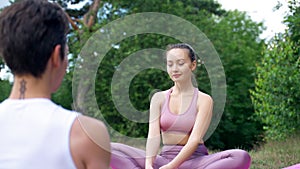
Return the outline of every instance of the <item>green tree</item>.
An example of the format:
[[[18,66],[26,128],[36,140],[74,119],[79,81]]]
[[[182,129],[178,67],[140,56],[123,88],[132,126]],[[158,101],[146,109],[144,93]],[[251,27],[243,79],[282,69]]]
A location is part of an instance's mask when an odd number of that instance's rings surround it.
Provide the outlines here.
[[[251,100],[249,90],[254,87],[255,64],[260,58],[264,45],[264,41],[258,38],[264,28],[262,23],[257,23],[253,21],[245,13],[237,11],[229,11],[224,17],[218,18],[218,23],[207,34],[212,41],[221,58],[225,70],[227,86],[227,97],[226,106],[218,128],[210,140],[209,143],[220,148],[225,149],[235,147],[241,147],[250,148],[261,139],[259,136],[262,132],[262,128],[260,122],[253,118],[254,110]]]
[[[252,98],[255,108],[255,115],[262,120],[266,134],[265,138],[269,140],[286,138],[290,134],[299,129],[300,119],[300,107],[298,103],[300,96],[299,84],[300,86],[299,52],[300,48],[299,44],[299,29],[300,17],[299,12],[300,7],[296,1],[289,1],[290,14],[286,18],[285,22],[287,23],[288,29],[285,33],[275,36],[264,51],[262,62],[257,65],[257,76],[255,82],[255,90],[251,91]]]
[[[8,97],[10,93],[11,87],[11,85],[9,81],[7,80],[1,80],[0,78],[0,103]]]
[[[180,1],[169,0],[161,1],[157,0],[145,1],[138,0],[134,1],[123,0],[119,1],[108,0],[104,1],[96,0],[88,3],[79,9],[72,9],[68,8],[67,3],[78,3],[82,1],[59,1],[68,13],[72,28],[69,34],[70,58],[70,65],[66,80],[63,82],[62,87],[53,97],[55,101],[62,104],[67,107],[72,107],[73,104],[70,97],[64,97],[71,92],[74,65],[81,63],[77,60],[84,59],[79,57],[80,50],[90,36],[101,27],[113,20],[121,18],[127,15],[142,12],[161,12],[176,15],[189,21],[195,25],[203,32],[204,32],[214,45],[220,56],[225,69],[228,84],[227,93],[228,98],[224,114],[221,122],[217,130],[208,143],[215,148],[224,148],[240,146],[249,147],[257,140],[256,136],[259,135],[259,122],[249,118],[254,113],[248,90],[254,86],[255,62],[259,57],[263,46],[263,41],[258,38],[263,28],[262,25],[254,22],[245,14],[237,11],[229,12],[222,10],[220,4],[212,0],[196,0]],[[130,37],[117,44],[111,44],[114,46],[107,54],[99,66],[95,84],[95,92],[98,105],[102,113],[101,117],[98,111],[87,108],[84,113],[98,118],[104,118],[111,127],[125,135],[136,137],[146,137],[148,125],[134,122],[125,118],[118,112],[112,99],[111,88],[112,76],[117,70],[120,63],[130,54],[142,49],[151,48],[159,48],[164,49],[167,44],[178,42],[178,40],[161,35],[145,34]],[[141,112],[149,109],[149,95],[156,89],[163,90],[169,88],[172,84],[165,72],[151,69],[140,72],[130,83],[129,95],[132,104]],[[200,90],[210,93],[211,88],[210,83],[205,67],[201,66],[196,73],[197,80]],[[87,78],[86,89],[93,85],[89,84]],[[97,46],[101,48],[101,43]],[[92,50],[89,54],[93,54]]]
[[[300,121],[299,113],[300,109],[298,102],[300,98],[299,81],[300,81],[299,64],[299,58],[293,54],[297,49],[288,37],[276,37],[270,44],[270,48],[265,51],[263,60],[257,67],[257,77],[255,82],[256,86],[254,91],[252,91],[252,96],[257,116],[262,119],[266,133],[266,139],[282,139],[294,132],[299,127]]]
[[[2,80],[0,77],[0,103],[9,96],[10,91],[11,89],[11,85],[9,81],[7,80]],[[3,68],[4,70],[5,65],[3,57],[0,54],[0,72]],[[3,10],[1,7],[0,12],[0,14],[2,10]]]
[[[292,41],[295,43],[294,45],[299,47],[300,45],[300,4],[299,6],[300,2],[299,0],[293,0],[289,1],[289,14],[286,16],[284,21],[285,23],[288,27],[288,33],[290,37],[291,41]],[[298,56],[300,53],[299,49],[298,51],[295,51],[296,52],[295,55],[298,52]]]
[[[191,12],[191,7],[185,3],[178,2],[171,5],[166,5],[166,8],[152,9],[161,12],[167,12],[172,11],[172,13],[189,20],[200,28],[209,38],[213,43],[220,54],[226,71],[228,87],[228,100],[224,115],[219,127],[207,144],[217,148],[227,148],[239,146],[250,148],[259,138],[256,137],[261,133],[260,123],[250,118],[254,112],[250,97],[249,90],[254,84],[255,62],[259,57],[264,44],[258,37],[262,30],[262,25],[254,23],[243,13],[236,11],[223,16],[218,13],[208,13],[212,10],[195,10]],[[157,47],[164,48],[167,44],[177,42],[174,40],[166,37],[154,35],[145,35],[143,36],[136,36],[131,38],[127,41],[123,41],[118,49],[110,55],[109,52],[107,58],[111,58],[108,62],[110,65],[116,63],[116,65],[105,66],[103,61],[102,69],[107,67],[99,77],[102,77],[101,83],[102,87],[96,88],[100,91],[97,96],[102,97],[104,102],[99,101],[99,105],[103,105],[104,112],[108,112],[112,120],[109,124],[114,124],[115,128],[127,135],[134,136],[146,136],[147,129],[147,125],[137,124],[127,120],[118,114],[112,107],[105,106],[111,96],[110,94],[107,98],[100,94],[110,89],[111,77],[107,72],[115,72],[114,68],[117,64],[125,58],[124,53],[129,53],[149,47]],[[149,106],[148,94],[156,88],[163,90],[171,86],[172,84],[163,73],[151,71],[141,73],[132,83],[131,91],[132,101],[140,110],[146,110]],[[196,74],[197,79],[200,89],[206,92],[210,93],[210,84],[207,73],[204,67],[200,67]],[[154,81],[151,77],[155,76],[160,78]],[[107,86],[103,86],[106,80]],[[111,101],[108,105],[114,104]],[[136,12],[142,12],[137,9]],[[150,5],[144,5],[149,7]]]
[[[212,1],[200,1],[194,4],[191,1],[183,3],[183,1],[164,1],[162,4],[161,1],[145,1],[149,5],[145,5],[143,1],[136,1],[128,3],[128,1],[108,2],[101,1],[102,8],[101,6],[98,11],[99,16],[97,20],[89,27],[84,20],[87,14],[78,12],[69,13],[73,28],[73,30],[70,36],[70,50],[75,59],[76,59],[81,47],[89,36],[102,25],[112,20],[124,16],[122,15],[140,12],[153,11],[170,13],[185,16],[190,16],[183,12],[184,11],[194,16],[193,17],[196,21],[200,21],[199,16],[200,14],[202,18],[210,17],[213,15],[219,15],[225,11],[218,9],[220,5]],[[106,56],[107,60],[104,59],[101,63],[97,78],[100,83],[96,83],[96,95],[98,99],[98,103],[102,112],[108,112],[103,116],[105,116],[110,125],[122,132],[124,134],[146,137],[147,132],[147,124],[136,124],[129,121],[122,117],[112,105],[114,105],[111,99],[110,87],[111,79],[116,67],[124,58],[124,53],[130,53],[145,48],[152,47],[164,48],[169,43],[176,42],[174,39],[158,35],[137,35],[118,44],[119,48],[117,49],[112,49]],[[131,97],[134,105],[139,105],[138,107],[142,110],[147,110],[149,106],[149,101],[148,96],[151,90],[158,88],[162,89],[165,82],[170,87],[170,82],[163,81],[167,76],[161,72],[157,74],[157,71],[152,71],[150,70],[148,75],[149,79],[141,78],[142,76],[135,78],[136,83],[144,87],[131,86]],[[153,81],[151,74],[165,78],[160,78],[162,81],[154,82],[150,88],[146,88],[149,81]],[[142,96],[140,91],[147,91]],[[159,3],[161,5],[151,5],[151,2],[155,4]],[[206,22],[214,22],[207,19],[205,19]],[[94,3],[89,8],[90,10],[95,3]],[[132,128],[139,128],[136,130],[132,130]],[[133,89],[138,88],[140,89],[137,91]],[[109,11],[108,13],[104,13],[103,11]],[[90,114],[91,116],[95,116],[95,114]],[[195,8],[191,6],[195,4]],[[159,86],[156,84],[162,84]]]

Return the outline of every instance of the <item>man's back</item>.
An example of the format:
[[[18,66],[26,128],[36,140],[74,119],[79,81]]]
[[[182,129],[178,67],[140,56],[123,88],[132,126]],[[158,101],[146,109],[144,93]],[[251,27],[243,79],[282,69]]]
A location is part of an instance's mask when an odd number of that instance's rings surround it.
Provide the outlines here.
[[[109,134],[104,123],[95,119],[65,110],[51,102],[51,96],[59,87],[64,77],[68,63],[68,55],[67,34],[69,30],[68,17],[61,7],[46,0],[23,0],[12,4],[1,11],[0,16],[0,56],[3,57],[6,64],[14,75],[14,82],[8,99],[0,104],[0,169],[29,168],[62,168],[66,169],[70,168],[85,169],[108,169],[110,161],[110,139]]]
[[[48,169],[59,168],[63,169],[76,168],[71,156],[70,143],[70,133],[72,125],[78,114],[64,109],[47,99],[33,99],[17,100],[9,99],[0,104],[0,131],[1,135],[0,144],[0,168],[12,168],[16,169],[21,168],[50,168]]]

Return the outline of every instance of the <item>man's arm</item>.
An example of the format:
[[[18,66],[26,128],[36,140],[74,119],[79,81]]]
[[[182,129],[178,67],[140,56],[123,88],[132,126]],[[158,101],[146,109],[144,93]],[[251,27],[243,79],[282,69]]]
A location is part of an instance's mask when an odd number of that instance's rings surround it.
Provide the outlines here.
[[[71,150],[73,159],[77,168],[80,169],[107,169],[109,168],[111,152],[110,143],[110,138],[105,125],[101,121],[85,116],[78,116],[74,123],[72,127],[71,134]]]

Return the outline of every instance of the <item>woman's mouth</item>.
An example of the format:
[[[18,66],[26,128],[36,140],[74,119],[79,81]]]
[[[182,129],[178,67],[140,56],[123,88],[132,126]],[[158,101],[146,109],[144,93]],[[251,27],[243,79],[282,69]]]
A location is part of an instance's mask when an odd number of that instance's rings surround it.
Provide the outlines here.
[[[172,77],[174,78],[178,78],[182,75],[178,74],[173,74]]]

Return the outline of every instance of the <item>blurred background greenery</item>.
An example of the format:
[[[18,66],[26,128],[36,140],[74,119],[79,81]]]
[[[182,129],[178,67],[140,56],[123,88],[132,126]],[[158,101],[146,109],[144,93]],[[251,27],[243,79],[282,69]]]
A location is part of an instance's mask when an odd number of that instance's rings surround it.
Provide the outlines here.
[[[70,17],[71,25],[71,30],[68,35],[70,52],[69,57],[69,68],[61,87],[52,97],[55,102],[69,109],[73,109],[72,86],[72,79],[75,64],[82,47],[92,34],[107,23],[130,14],[145,12],[161,12],[175,15],[187,20],[199,28],[208,38],[214,46],[219,55],[225,70],[227,86],[227,95],[225,109],[218,127],[206,143],[209,148],[219,150],[238,147],[251,150],[267,141],[276,140],[283,140],[292,135],[299,130],[300,118],[300,73],[299,69],[300,41],[300,9],[298,0],[289,0],[289,7],[284,22],[287,26],[286,32],[276,34],[269,42],[259,36],[265,28],[263,23],[254,22],[245,12],[224,10],[219,3],[213,0],[136,0],[132,1],[126,0],[96,0],[86,3],[79,8],[70,8],[68,4],[79,4],[84,0],[54,0],[64,8]],[[158,34],[144,34],[132,36],[116,44],[119,48],[113,48],[108,52],[99,66],[95,84],[95,92],[98,104],[104,119],[113,129],[127,136],[147,138],[148,124],[132,122],[119,114],[112,100],[111,89],[112,77],[118,66],[127,56],[139,50],[150,48],[157,48],[164,49],[167,44],[178,42],[176,39]],[[149,96],[154,89],[166,90],[173,85],[165,72],[153,69],[148,69],[137,74],[130,84],[129,96],[133,105],[141,112],[149,109]],[[201,65],[195,73],[199,89],[211,95],[210,82],[205,67]],[[6,79],[0,79],[0,101],[4,100],[9,94],[11,83]],[[98,113],[89,112],[82,112],[93,117],[100,118]],[[0,68],[4,68],[4,62],[0,58]]]

